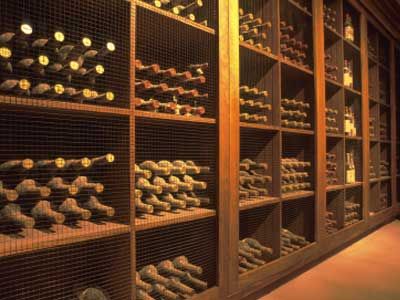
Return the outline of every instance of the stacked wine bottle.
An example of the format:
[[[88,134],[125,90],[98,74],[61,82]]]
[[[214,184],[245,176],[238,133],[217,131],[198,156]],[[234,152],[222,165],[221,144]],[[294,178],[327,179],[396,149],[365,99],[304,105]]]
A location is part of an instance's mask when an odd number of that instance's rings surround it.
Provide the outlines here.
[[[344,224],[345,226],[349,226],[353,224],[358,222],[362,217],[361,216],[360,210],[361,206],[360,204],[351,202],[349,201],[345,201],[345,209]]]
[[[369,175],[370,179],[373,179],[378,177],[376,171],[375,173],[375,169],[374,164],[372,160],[369,160]]]
[[[336,81],[338,81],[338,70],[339,70],[338,66],[337,66],[332,63],[331,64],[332,56],[330,55],[325,55],[325,74],[326,78]]]
[[[210,172],[210,168],[196,165],[193,161],[187,161],[177,160],[172,162],[165,160],[157,162],[147,160],[135,166],[136,187],[135,192],[135,198],[136,212],[139,214],[152,214],[163,215],[163,212],[167,212],[172,210],[176,213],[179,213],[179,209],[186,209],[193,207],[207,206],[211,200],[207,197],[196,195],[197,191],[204,193],[207,188],[207,182],[195,180],[192,176],[202,174],[206,174]]]
[[[375,130],[375,126],[376,118],[372,117],[369,117],[369,130],[370,138],[374,138],[376,137]]]
[[[380,170],[379,172],[381,177],[391,176],[390,175],[390,170],[389,172],[390,164],[388,161],[384,160],[380,160]]]
[[[339,132],[338,122],[337,120],[338,114],[338,110],[336,109],[329,108],[325,108],[326,118],[326,129],[327,133],[333,133],[338,134]]]
[[[302,236],[295,234],[287,229],[283,228],[281,230],[281,256],[285,256],[298,250],[310,244],[310,242],[306,240],[306,238]]]
[[[114,162],[114,155],[109,154],[91,159],[86,157],[78,159],[71,159],[65,160],[61,158],[34,161],[30,159],[8,161],[0,164],[0,222],[6,225],[4,229],[12,231],[24,228],[42,227],[49,227],[53,224],[74,223],[80,220],[99,219],[114,217],[115,209],[102,203],[100,196],[104,190],[104,184],[97,182],[92,182],[87,176],[81,175],[89,171],[98,171],[102,168]]]
[[[82,36],[81,40],[77,43],[69,41],[67,33],[60,31],[55,31],[50,37],[40,32],[34,33],[34,27],[30,24],[24,23],[14,32],[8,31],[0,33],[0,92],[17,95],[48,98],[91,103],[109,103],[114,101],[116,96],[114,91],[108,90],[96,90],[96,80],[106,72],[105,57],[116,51],[116,45],[111,41],[105,41],[102,48],[96,49],[91,38],[87,36]],[[104,83],[101,83],[101,89],[103,89]]]
[[[308,122],[305,122],[308,116],[307,112],[310,108],[310,104],[303,100],[289,99],[285,98],[281,100],[281,125],[284,127],[302,129],[310,129],[312,125]]]
[[[328,234],[331,234],[337,231],[338,231],[338,226],[335,214],[336,213],[328,210],[327,210],[325,214],[325,229]]]
[[[251,13],[246,13],[241,7],[239,10],[239,24],[240,22],[239,31],[239,38],[240,42],[246,43],[266,52],[271,53],[271,48],[267,44],[267,40],[268,32],[272,26],[271,22],[265,21],[261,18],[257,18]]]
[[[327,169],[326,171],[327,181],[327,185],[335,185],[339,182],[337,174],[337,164],[336,155],[332,153],[326,153],[326,165]]]
[[[267,113],[272,110],[272,105],[269,103],[267,103],[268,91],[262,91],[255,87],[241,86],[240,89],[240,119],[242,122],[246,122],[266,124],[268,120]]]
[[[272,177],[267,175],[268,165],[265,163],[258,163],[250,159],[243,159],[240,163],[240,177],[239,194],[239,198],[243,200],[252,200],[252,198],[258,198],[268,195],[268,191],[266,188],[266,184],[272,181]]]
[[[272,259],[273,249],[269,247],[263,246],[260,242],[253,238],[246,238],[238,242],[239,266],[239,273],[242,274],[255,269],[267,263],[267,259],[268,260]]]
[[[389,136],[388,131],[388,126],[386,122],[382,122],[381,120],[380,125],[380,139],[385,140],[387,140]]]
[[[205,73],[208,68],[208,63],[197,64],[189,65],[186,70],[182,72],[178,72],[175,68],[161,69],[160,65],[156,64],[151,64],[147,65],[143,64],[141,60],[135,60],[136,79],[135,84],[136,93],[139,97],[135,97],[135,105],[137,109],[165,113],[175,114],[189,116],[202,116],[206,112],[204,106],[198,105],[199,102],[208,100],[208,94],[201,94],[198,87],[206,83]]]
[[[170,299],[177,300],[188,299],[197,293],[204,291],[208,286],[207,282],[199,279],[197,277],[202,275],[203,271],[202,267],[193,264],[184,256],[180,256],[170,260],[165,260],[159,263],[157,266],[151,265],[144,266],[140,271],[136,273],[135,283],[136,287],[136,299],[140,300],[163,299]]]
[[[281,189],[282,193],[295,192],[295,191],[306,190],[311,188],[311,183],[307,181],[309,178],[309,172],[304,170],[311,167],[311,162],[301,161],[295,158],[281,158]]]
[[[308,44],[303,41],[299,40],[296,37],[295,39],[296,33],[295,29],[293,25],[289,25],[284,21],[280,21],[280,48],[282,57],[287,60],[297,65],[305,68],[310,70],[310,66],[309,66],[306,61],[307,56],[306,52],[309,47]]]
[[[329,7],[325,4],[324,4],[323,8],[324,24],[325,26],[334,31],[336,31],[336,21],[337,21],[336,17],[337,13],[336,10]]]

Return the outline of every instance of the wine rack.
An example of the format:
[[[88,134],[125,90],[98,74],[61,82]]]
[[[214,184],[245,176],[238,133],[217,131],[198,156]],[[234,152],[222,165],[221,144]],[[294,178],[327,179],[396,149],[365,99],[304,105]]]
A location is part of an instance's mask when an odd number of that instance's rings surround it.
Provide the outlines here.
[[[93,1],[5,0],[0,13],[0,267],[5,278],[0,285],[0,293],[4,299],[85,299],[95,295],[100,299],[188,299],[245,299],[263,285],[268,285],[288,274],[316,260],[393,217],[397,208],[397,185],[399,181],[399,145],[396,124],[400,114],[393,90],[399,86],[398,74],[400,55],[393,36],[357,2],[348,0],[232,0],[228,1],[172,0]]]

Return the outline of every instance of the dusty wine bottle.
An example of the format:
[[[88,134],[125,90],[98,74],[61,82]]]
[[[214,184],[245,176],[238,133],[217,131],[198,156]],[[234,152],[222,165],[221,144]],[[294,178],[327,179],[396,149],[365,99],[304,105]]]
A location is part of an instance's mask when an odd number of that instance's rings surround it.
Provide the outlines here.
[[[51,205],[49,201],[41,200],[37,202],[37,204],[32,208],[31,213],[31,215],[37,220],[46,220],[56,224],[63,224],[65,221],[65,216],[62,214],[52,209]]]
[[[19,196],[16,190],[10,189],[6,189],[4,186],[2,181],[0,181],[0,199],[4,199],[7,201],[15,201],[17,200]]]
[[[58,210],[62,213],[68,215],[66,216],[71,216],[76,217],[80,219],[87,220],[92,216],[92,214],[89,210],[79,207],[77,202],[76,199],[72,198],[66,198],[58,208]]]
[[[17,185],[15,189],[20,196],[25,196],[32,195],[30,196],[36,195],[45,198],[51,195],[51,190],[47,187],[42,186],[38,186],[35,180],[29,179],[25,179]]]
[[[88,178],[85,176],[78,176],[72,183],[72,185],[76,186],[78,188],[79,192],[80,193],[84,192],[91,193],[102,193],[104,190],[104,185],[100,183],[95,183],[89,182]]]
[[[35,220],[34,219],[23,214],[19,205],[12,203],[3,207],[0,211],[0,220],[12,223],[25,228],[33,228],[35,224]]]
[[[111,217],[115,215],[115,209],[112,207],[105,205],[101,203],[100,202],[97,197],[93,196],[90,196],[88,201],[83,203],[82,206],[83,207],[97,214],[109,217]]]

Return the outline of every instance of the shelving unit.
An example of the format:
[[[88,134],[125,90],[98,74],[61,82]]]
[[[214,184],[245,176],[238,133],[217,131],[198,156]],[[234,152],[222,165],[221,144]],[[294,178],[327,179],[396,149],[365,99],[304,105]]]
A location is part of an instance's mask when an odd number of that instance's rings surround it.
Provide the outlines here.
[[[12,189],[24,179],[35,179],[41,186],[57,175],[71,182],[79,175],[104,185],[104,192],[97,195],[101,203],[114,208],[115,216],[99,217],[96,213],[88,220],[55,225],[38,223],[32,230],[0,222],[0,268],[5,276],[0,286],[0,294],[6,300],[41,300],[70,299],[90,287],[98,288],[112,300],[138,299],[134,275],[145,267],[183,256],[204,271],[197,278],[207,283],[207,288],[197,289],[193,300],[231,300],[250,299],[252,294],[318,259],[393,218],[398,211],[397,186],[400,182],[399,135],[395,122],[400,118],[400,49],[391,35],[356,0],[254,0],[204,1],[191,19],[171,11],[171,7],[146,0],[87,0],[83,1],[17,0],[5,2],[0,12],[0,33],[16,30],[22,22],[30,22],[33,28],[29,41],[50,36],[56,29],[65,32],[65,43],[79,48],[82,37],[91,37],[93,49],[102,49],[107,41],[112,41],[117,48],[98,60],[86,57],[82,67],[89,68],[101,63],[105,70],[104,74],[87,83],[84,76],[73,75],[70,83],[67,77],[46,72],[42,75],[16,67],[13,73],[6,72],[5,59],[0,60],[0,85],[11,76],[17,80],[29,79],[33,87],[42,82],[58,83],[81,90],[88,87],[102,95],[108,90],[114,93],[114,101],[105,101],[103,96],[86,100],[79,96],[18,93],[16,89],[0,92],[0,165],[8,160],[79,159],[86,157],[90,159],[112,153],[116,159],[113,163],[85,169],[60,171],[0,173],[0,188]],[[139,197],[136,190],[147,190],[139,182],[142,177],[134,169],[147,161],[181,161],[203,167],[202,173],[188,174],[202,186],[194,191],[201,203],[165,211],[157,209],[151,213],[140,212],[137,198],[146,203],[151,193],[146,191]],[[262,253],[264,264],[243,273],[239,242],[247,238],[255,239],[271,250],[271,254]],[[247,39],[239,17],[250,13],[263,22],[265,37],[251,42]],[[13,45],[12,64],[38,51]],[[23,213],[31,215],[32,204],[41,199],[22,197],[14,203],[21,205]],[[352,153],[355,175],[354,181],[348,178],[347,153]],[[348,108],[353,115],[355,134],[349,135],[346,125]],[[67,196],[54,193],[49,197],[55,210]],[[346,15],[351,17],[355,41],[348,40]],[[295,45],[303,59],[290,59],[289,44]],[[334,112],[336,130],[326,121],[326,109]],[[353,84],[348,86],[344,71],[346,66],[352,71]],[[305,239],[303,244],[291,244],[290,233]],[[243,170],[258,178],[245,184]],[[328,9],[335,18],[329,24],[324,17]],[[326,65],[336,66],[330,76],[325,74]],[[46,47],[51,62],[59,58]],[[0,211],[9,203],[0,196]],[[247,159],[253,161],[247,169],[240,163]],[[167,195],[166,188],[154,196],[160,198]],[[191,84],[189,79],[202,76],[197,84]],[[327,167],[334,173],[332,181],[327,177]],[[141,105],[149,100],[157,100],[153,106]],[[148,179],[152,184],[158,175],[156,171]],[[80,205],[87,194],[76,196]],[[151,296],[158,300],[163,297],[154,291]],[[209,65],[195,68],[189,65],[205,63]],[[293,178],[293,170],[304,175]],[[171,180],[170,175],[161,175],[162,179]],[[174,190],[173,197],[184,197]],[[184,174],[172,174],[182,180]],[[280,32],[291,32],[289,38]]]

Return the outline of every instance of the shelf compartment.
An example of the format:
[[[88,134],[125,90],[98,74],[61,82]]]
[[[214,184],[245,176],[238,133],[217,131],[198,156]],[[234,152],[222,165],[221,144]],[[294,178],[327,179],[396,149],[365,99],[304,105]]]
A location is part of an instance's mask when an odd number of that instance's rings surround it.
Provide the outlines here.
[[[336,80],[330,79],[325,75],[326,80],[331,82],[336,85],[341,86],[343,82],[343,68],[344,64],[343,59],[343,52],[342,41],[340,37],[336,34],[326,34],[324,37],[325,62],[325,65],[336,66],[337,70],[334,72],[330,72],[329,74],[336,76]],[[327,32],[333,32],[332,30]]]
[[[130,27],[130,2],[122,2],[113,0],[87,1],[83,4],[78,0],[74,0],[66,2],[59,2],[48,0],[33,1],[25,4],[23,0],[17,0],[9,3],[3,7],[0,17],[3,25],[7,25],[7,29],[13,32],[17,30],[23,20],[29,20],[34,30],[28,40],[29,44],[38,39],[53,36],[54,30],[61,29],[65,36],[65,45],[80,45],[83,37],[91,38],[92,48],[99,51],[110,41],[116,46],[114,51],[103,57],[91,59],[86,59],[81,67],[88,70],[99,64],[104,67],[104,73],[96,77],[94,82],[89,81],[88,76],[79,76],[72,72],[72,79],[70,80],[61,72],[50,73],[46,67],[43,75],[30,69],[16,67],[18,61],[28,57],[36,57],[39,52],[33,47],[26,49],[13,45],[11,61],[13,65],[13,73],[8,73],[1,67],[0,72],[0,79],[27,79],[31,84],[30,91],[33,98],[46,100],[51,101],[49,94],[45,92],[36,96],[32,93],[35,86],[40,83],[46,83],[52,87],[57,84],[62,84],[64,88],[69,87],[74,88],[79,92],[86,88],[96,91],[99,95],[110,91],[114,93],[114,100],[110,102],[105,100],[83,100],[80,104],[100,106],[110,110],[112,107],[119,108],[129,108],[130,90],[129,83],[130,67],[129,63],[130,55]],[[70,96],[64,93],[56,101],[70,103]],[[48,51],[49,65],[56,63],[56,57]],[[11,96],[10,92],[1,92],[2,96]],[[68,18],[65,18],[65,11],[68,11]],[[31,98],[25,94],[24,98]],[[13,94],[16,99],[20,97]],[[46,51],[50,49],[47,45]]]
[[[326,90],[326,109],[330,109],[338,111],[335,117],[336,122],[336,126],[339,131],[337,132],[331,132],[327,131],[326,135],[330,137],[337,137],[344,138],[344,93],[343,89],[333,85],[327,83],[325,84]],[[328,126],[329,122],[326,122],[326,126]],[[327,114],[325,111],[325,117]],[[335,127],[334,125],[329,127]]]
[[[254,54],[262,55],[263,56],[274,61],[279,61],[279,57],[275,55],[272,53],[265,51],[254,46],[244,42],[240,42],[240,47],[247,49],[250,51],[254,52]]]
[[[369,170],[370,178],[371,179],[375,179],[379,178],[380,174],[380,147],[379,143],[377,143],[373,142],[375,143],[370,143],[370,160],[369,164],[370,172]],[[372,176],[371,174],[372,170],[375,175],[376,176]],[[373,167],[373,171],[372,169],[371,167]]]
[[[89,240],[101,239],[107,237],[130,232],[130,226],[116,223],[105,222],[97,223],[85,221],[79,221],[78,224],[69,226],[67,225],[54,225],[48,229],[24,229],[16,234],[0,235],[0,257],[10,256],[23,253],[27,253],[49,248],[53,248],[59,246],[73,244]]]
[[[335,155],[335,159],[331,160],[336,163],[336,170],[337,171],[333,170],[331,171],[335,172],[335,178],[337,179],[337,183],[333,182],[330,183],[328,180],[328,173],[327,176],[327,182],[329,188],[330,184],[334,185],[333,186],[339,185],[340,186],[344,185],[345,181],[344,175],[345,173],[345,167],[344,144],[344,140],[340,139],[328,139],[326,144],[327,154]]]
[[[131,279],[130,259],[130,234],[122,234],[114,236],[68,245],[61,246],[32,253],[27,253],[16,256],[2,258],[0,265],[3,277],[0,292],[3,299],[8,300],[19,299],[23,300],[36,299],[44,300],[65,299],[72,299],[80,294],[84,290],[89,287],[100,289],[108,297],[115,299],[131,299]],[[16,289],[9,289],[12,285]]]
[[[189,105],[192,107],[204,107],[205,112],[201,117],[210,118],[215,118],[218,110],[217,104],[218,94],[218,56],[217,37],[201,30],[197,30],[190,26],[184,26],[182,23],[163,14],[159,15],[139,5],[136,12],[136,24],[135,41],[136,45],[135,54],[135,59],[140,61],[145,65],[158,64],[162,70],[173,68],[179,73],[189,71],[189,65],[208,63],[208,68],[204,69],[205,82],[201,84],[185,83],[175,80],[162,81],[159,76],[152,76],[148,74],[136,71],[135,80],[149,80],[152,84],[166,83],[170,87],[182,86],[186,90],[197,90],[200,95],[208,94],[207,98],[201,98],[197,100],[193,97],[174,96],[169,93],[157,93],[147,90],[140,91],[136,88],[135,97],[147,100],[152,98],[157,100],[162,103],[176,102],[181,105]],[[192,76],[196,78],[199,74],[192,70]],[[139,106],[136,110],[140,110]]]
[[[346,89],[353,92],[358,94],[361,95],[360,90],[361,92],[361,65],[360,52],[358,51],[353,47],[349,46],[349,42],[345,42],[344,45],[344,60],[348,60],[349,67],[352,72],[353,76],[353,85],[354,86],[350,87],[345,86]],[[345,66],[344,62],[343,61],[343,66]]]
[[[196,208],[198,207],[184,210],[180,209],[173,212],[165,212],[161,215],[145,215],[141,217],[135,217],[135,228],[136,232],[170,225],[188,222],[196,220],[203,219],[216,216],[216,211],[214,210],[203,208]]]
[[[212,28],[193,21],[187,18],[181,17],[183,16],[176,15],[173,13],[159,8],[145,2],[138,0],[135,1],[135,2],[137,6],[146,9],[159,15],[162,16],[166,17],[172,20],[180,22],[183,26],[189,26],[198,30],[200,30],[208,33],[209,34],[215,35],[215,30]],[[216,18],[213,16],[211,20],[213,21],[211,22],[213,23],[209,25],[212,25],[216,22],[212,20]],[[209,10],[209,12],[214,9],[215,8],[211,7],[207,9]]]
[[[358,222],[363,219],[363,191],[362,186],[356,186],[351,188],[347,188],[345,191],[345,212],[344,223],[344,227],[347,227],[357,223]],[[346,208],[349,204],[354,206]]]
[[[354,164],[355,168],[355,183],[350,185],[358,184],[356,183],[361,182],[363,181],[362,175],[363,171],[362,166],[362,142],[357,140],[345,140],[345,153],[352,153],[353,155]],[[350,186],[347,183],[346,186]],[[344,161],[346,164],[345,160]]]
[[[382,208],[381,204],[379,200],[380,200],[381,193],[380,188],[380,182],[370,183],[369,202],[369,214],[371,215],[375,213],[380,211]]]
[[[187,116],[171,114],[162,113],[154,112],[147,111],[135,110],[135,117],[138,118],[164,120],[171,122],[175,121],[185,123],[183,122],[193,123],[216,124],[216,120],[212,118],[207,118],[192,116]]]
[[[325,224],[326,234],[332,234],[338,231],[343,228],[344,224],[344,190],[338,190],[340,191],[335,191],[327,194],[326,207]]]
[[[151,264],[155,266],[162,261],[167,260],[172,260],[176,257],[181,256],[186,256],[191,263],[203,268],[203,275],[195,277],[207,282],[209,289],[215,286],[217,282],[217,261],[218,229],[216,217],[214,217],[182,223],[159,228],[154,228],[137,232],[136,237],[136,270],[138,271],[145,266]]]
[[[344,1],[343,4],[343,24],[345,24],[346,16],[348,14],[350,15],[352,22],[352,23],[354,30],[354,42],[351,41],[344,38],[344,41],[350,45],[355,49],[359,50],[360,40],[360,15],[359,11],[354,8],[350,3],[349,1]],[[344,30],[345,32],[345,25],[343,25]]]
[[[251,238],[255,239],[264,246],[271,248],[273,252],[272,256],[263,255],[262,259],[268,262],[270,262],[280,257],[280,206],[277,204],[272,204],[265,206],[250,209],[245,211],[241,211],[239,217],[239,239],[242,240],[246,238]]]

